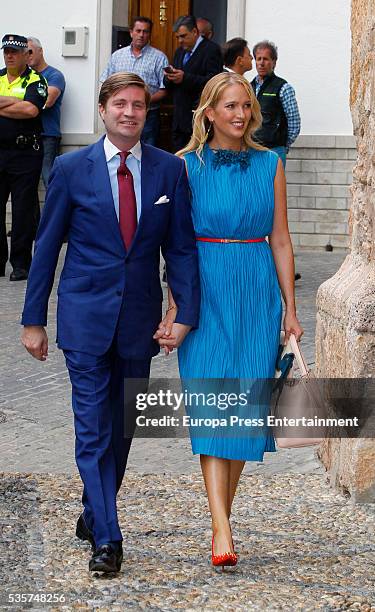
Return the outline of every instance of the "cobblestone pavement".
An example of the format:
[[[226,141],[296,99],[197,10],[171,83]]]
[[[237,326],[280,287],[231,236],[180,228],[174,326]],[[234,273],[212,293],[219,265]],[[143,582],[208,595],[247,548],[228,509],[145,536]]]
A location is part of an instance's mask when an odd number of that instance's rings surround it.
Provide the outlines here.
[[[73,539],[74,523],[80,511],[81,486],[73,460],[73,437],[69,382],[62,355],[53,344],[55,301],[54,294],[50,306],[50,353],[47,363],[38,363],[25,353],[18,340],[20,331],[18,321],[23,302],[24,283],[12,283],[0,278],[0,333],[2,344],[0,355],[0,472],[0,526],[1,532],[0,609],[17,609],[9,601],[9,593],[47,593],[65,597],[54,608],[60,610],[204,610],[291,610],[315,611],[358,610],[375,612],[374,571],[374,510],[372,506],[356,506],[327,486],[322,469],[315,459],[313,449],[287,450],[272,454],[261,464],[248,464],[241,480],[233,514],[233,533],[241,559],[236,572],[217,575],[209,565],[210,534],[208,513],[198,462],[192,457],[188,440],[135,440],[129,460],[129,468],[119,500],[119,517],[124,531],[125,559],[121,573],[112,579],[95,578],[87,570],[89,551],[86,545]],[[317,286],[337,270],[344,257],[343,253],[299,252],[295,264],[303,278],[297,284],[298,313],[305,328],[304,351],[310,364],[314,362],[315,297]],[[153,377],[177,377],[176,354],[167,358],[160,354],[153,362]],[[45,609],[47,604],[42,602],[34,608]]]
[[[78,476],[48,475],[17,476],[4,474],[0,480],[0,506],[3,546],[0,570],[7,580],[2,580],[2,609],[6,609],[10,593],[46,594],[66,599],[53,608],[57,610],[103,610],[107,611],[140,610],[158,611],[193,610],[207,612],[234,611],[325,611],[350,610],[375,611],[374,574],[374,516],[368,505],[353,509],[350,503],[324,485],[319,475],[246,475],[241,480],[235,502],[232,523],[235,546],[239,554],[239,563],[234,573],[216,574],[209,563],[210,529],[202,481],[198,474],[172,475],[128,473],[119,500],[119,516],[124,533],[125,559],[121,573],[110,579],[88,573],[89,546],[73,538],[73,526],[80,509],[79,498],[81,487]]]

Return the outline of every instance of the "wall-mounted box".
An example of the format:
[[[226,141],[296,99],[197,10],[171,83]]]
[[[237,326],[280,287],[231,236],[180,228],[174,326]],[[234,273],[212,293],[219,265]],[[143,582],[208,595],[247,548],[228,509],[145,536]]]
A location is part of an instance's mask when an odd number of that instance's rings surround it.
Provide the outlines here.
[[[73,27],[69,27],[65,26],[63,29],[62,52],[62,56],[67,57],[87,57],[88,41],[88,27],[83,26]]]

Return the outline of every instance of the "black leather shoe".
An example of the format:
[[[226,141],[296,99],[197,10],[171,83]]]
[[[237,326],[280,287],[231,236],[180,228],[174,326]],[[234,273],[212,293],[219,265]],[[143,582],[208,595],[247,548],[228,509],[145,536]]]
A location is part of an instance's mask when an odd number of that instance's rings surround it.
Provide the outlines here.
[[[299,280],[300,278],[301,280],[301,274],[297,272],[296,274],[295,272],[295,281]]]
[[[120,572],[123,557],[122,542],[116,543],[107,543],[100,546],[95,550],[89,563],[89,570],[92,571],[109,573]]]
[[[0,277],[4,277],[5,275],[5,263],[4,265],[0,265]]]
[[[28,271],[24,269],[19,268],[15,268],[11,274],[10,275],[10,281],[18,281],[27,280],[28,278]]]
[[[93,533],[88,527],[84,518],[83,512],[79,517],[77,522],[76,529],[76,536],[81,540],[90,542],[93,550],[95,550],[95,543]]]

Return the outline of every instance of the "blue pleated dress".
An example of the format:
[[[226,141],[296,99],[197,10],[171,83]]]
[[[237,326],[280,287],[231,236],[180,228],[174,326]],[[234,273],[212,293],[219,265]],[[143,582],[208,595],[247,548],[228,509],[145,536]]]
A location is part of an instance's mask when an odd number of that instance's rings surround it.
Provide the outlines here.
[[[200,389],[199,379],[217,379],[216,391],[223,390],[223,379],[235,379],[234,385],[238,391],[250,390],[251,381],[274,378],[281,324],[282,308],[279,284],[271,250],[267,242],[249,243],[212,243],[197,241],[201,283],[201,307],[199,328],[189,333],[178,352],[180,375],[188,391],[196,392]],[[211,238],[252,239],[268,236],[272,232],[274,207],[274,181],[279,156],[270,151],[247,150],[247,164],[233,163],[217,164],[214,160],[215,153],[206,145],[203,151],[203,165],[194,151],[186,154],[185,158],[192,195],[192,214],[196,236]],[[233,459],[263,461],[263,452],[275,450],[274,439],[269,428],[254,427],[248,434],[241,427],[238,432],[220,427],[201,430],[191,427],[190,432],[193,453]],[[245,416],[265,417],[270,406],[261,393],[259,403],[250,400],[247,406],[231,407],[231,414],[241,413]],[[193,411],[187,404],[186,411],[193,416],[209,414],[203,409]],[[227,416],[225,410],[218,410],[218,417]],[[214,390],[215,382],[210,381],[209,390]]]

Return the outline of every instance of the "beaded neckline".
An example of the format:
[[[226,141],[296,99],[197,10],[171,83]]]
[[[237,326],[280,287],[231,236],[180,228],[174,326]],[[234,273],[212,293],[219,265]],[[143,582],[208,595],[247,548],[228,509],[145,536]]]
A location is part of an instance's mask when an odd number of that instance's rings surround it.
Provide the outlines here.
[[[222,166],[239,165],[240,169],[244,170],[250,166],[250,159],[249,150],[241,151],[235,151],[227,149],[212,149],[209,147],[211,152],[213,153],[213,166],[216,170]]]

